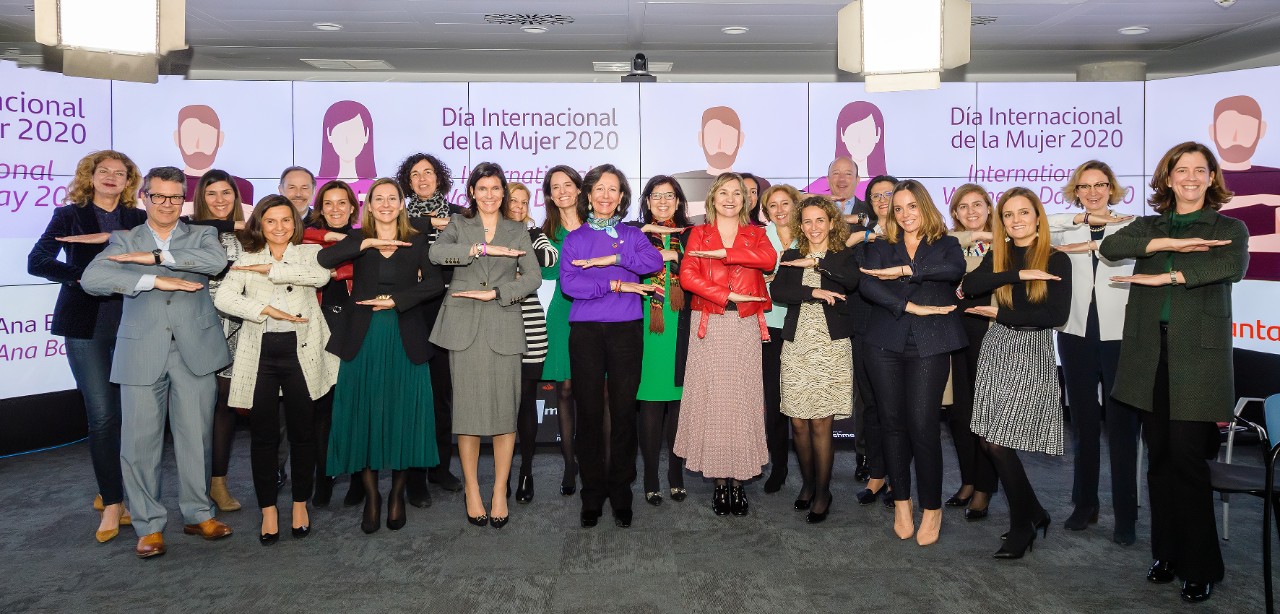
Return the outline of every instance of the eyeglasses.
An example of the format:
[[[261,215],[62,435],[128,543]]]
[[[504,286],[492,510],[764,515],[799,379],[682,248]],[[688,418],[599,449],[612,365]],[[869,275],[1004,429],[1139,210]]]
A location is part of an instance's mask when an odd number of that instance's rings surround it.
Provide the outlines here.
[[[1111,184],[1108,182],[1100,182],[1093,184],[1077,184],[1075,188],[1079,191],[1109,191]]]
[[[650,200],[659,201],[672,201],[676,200],[676,196],[674,192],[663,192],[659,193],[655,192],[650,194]]]
[[[893,193],[892,191],[887,191],[880,193],[874,193],[870,195],[871,201],[877,201],[887,202],[890,200]]]
[[[167,202],[174,205],[182,205],[184,202],[184,195],[166,195],[147,192],[147,195],[151,204],[157,205],[161,205]]]

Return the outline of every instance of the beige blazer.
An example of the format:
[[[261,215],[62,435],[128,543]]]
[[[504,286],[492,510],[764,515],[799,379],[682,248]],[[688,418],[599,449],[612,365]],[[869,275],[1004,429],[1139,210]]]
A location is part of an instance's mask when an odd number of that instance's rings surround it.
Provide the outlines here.
[[[318,245],[288,245],[279,263],[272,258],[268,249],[253,253],[246,253],[234,262],[236,266],[263,264],[272,264],[270,274],[264,275],[254,272],[231,270],[221,282],[214,305],[225,314],[243,318],[233,364],[229,401],[230,407],[251,408],[256,383],[262,336],[266,327],[267,317],[260,312],[271,302],[276,285],[288,285],[296,288],[286,294],[286,304],[276,306],[289,313],[298,314],[307,319],[306,323],[297,325],[297,352],[311,398],[316,399],[324,395],[336,382],[339,359],[324,350],[330,335],[314,289],[330,282],[330,271],[317,263],[316,255],[322,247]]]

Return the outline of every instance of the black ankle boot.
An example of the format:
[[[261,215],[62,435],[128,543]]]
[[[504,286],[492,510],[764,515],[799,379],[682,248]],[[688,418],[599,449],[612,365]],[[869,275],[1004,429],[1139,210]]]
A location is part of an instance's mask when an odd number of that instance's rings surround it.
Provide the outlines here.
[[[732,514],[736,516],[744,516],[748,514],[749,508],[747,497],[743,486],[741,484],[730,487],[730,504]]]
[[[731,509],[729,491],[729,486],[726,484],[717,484],[715,488],[713,496],[713,511],[718,516],[728,515]]]

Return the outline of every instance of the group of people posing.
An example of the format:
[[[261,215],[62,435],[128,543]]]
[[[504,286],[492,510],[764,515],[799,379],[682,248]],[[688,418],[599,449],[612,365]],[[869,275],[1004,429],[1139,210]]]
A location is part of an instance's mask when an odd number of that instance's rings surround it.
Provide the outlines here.
[[[143,176],[124,153],[97,151],[80,161],[67,198],[30,254],[29,272],[63,284],[53,319],[89,413],[91,453],[103,511],[96,539],[109,542],[130,521],[139,535],[138,557],[165,553],[159,471],[166,419],[172,429],[186,532],[214,540],[232,533],[213,513],[239,508],[225,481],[237,411],[249,414],[252,473],[264,546],[278,541],[283,438],[292,479],[291,534],[300,539],[311,531],[307,504],[329,505],[336,476],[353,476],[346,504],[363,504],[361,530],[371,534],[384,524],[378,471],[392,472],[384,523],[392,531],[405,526],[407,505],[430,506],[426,480],[465,492],[467,522],[500,529],[508,523],[510,473],[519,442],[517,502],[532,502],[537,383],[556,381],[563,470],[560,494],[581,496],[580,524],[595,527],[607,507],[617,527],[632,525],[638,449],[644,462],[643,499],[652,506],[686,499],[685,468],[712,480],[715,515],[748,515],[746,484],[770,466],[765,493],[784,487],[793,446],[801,475],[794,505],[808,523],[823,523],[832,508],[833,420],[854,416],[861,504],[892,507],[894,534],[926,547],[939,541],[945,507],[962,508],[966,521],[982,521],[999,486],[1008,500],[1009,526],[995,558],[1021,558],[1051,524],[1019,459],[1019,451],[1063,455],[1065,439],[1054,330],[1070,409],[1075,475],[1067,530],[1084,530],[1098,521],[1101,428],[1109,434],[1115,543],[1136,542],[1138,432],[1148,447],[1154,583],[1183,579],[1182,598],[1203,601],[1223,574],[1205,460],[1218,448],[1216,421],[1228,419],[1233,402],[1229,287],[1247,268],[1247,230],[1217,211],[1230,196],[1212,151],[1189,141],[1171,149],[1152,172],[1151,216],[1135,218],[1112,209],[1126,193],[1107,164],[1092,159],[1076,168],[1063,193],[1081,211],[1049,215],[1034,191],[1018,186],[993,196],[975,183],[959,187],[948,202],[949,223],[920,181],[877,175],[857,199],[858,168],[846,157],[829,166],[830,195],[812,195],[747,174],[722,173],[705,193],[706,219],[689,219],[687,196],[674,176],[653,176],[636,195],[618,167],[552,167],[541,185],[546,222],[533,226],[530,187],[509,182],[497,163],[476,164],[466,181],[467,208],[449,204],[450,170],[435,156],[415,153],[393,178],[376,179],[361,198],[340,179],[319,186],[306,168],[286,168],[279,189],[244,212],[234,176],[209,170],[187,196],[182,170],[161,166]],[[944,405],[963,484],[944,502],[941,426]],[[492,442],[494,483],[481,487],[478,468],[482,438]],[[545,311],[536,294],[544,280],[559,280]],[[448,472],[455,435],[463,479]],[[667,451],[667,490],[661,488],[659,461]]]

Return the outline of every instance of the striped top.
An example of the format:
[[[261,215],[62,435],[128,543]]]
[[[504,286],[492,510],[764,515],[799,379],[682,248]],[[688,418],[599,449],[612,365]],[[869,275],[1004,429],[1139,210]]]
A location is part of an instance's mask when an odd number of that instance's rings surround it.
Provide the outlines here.
[[[544,362],[547,353],[548,341],[545,314],[536,292],[525,297],[521,303],[521,309],[527,346],[527,351],[523,354],[522,364],[539,364]],[[529,232],[537,260],[542,268],[558,266],[559,252],[539,228],[530,228]]]

